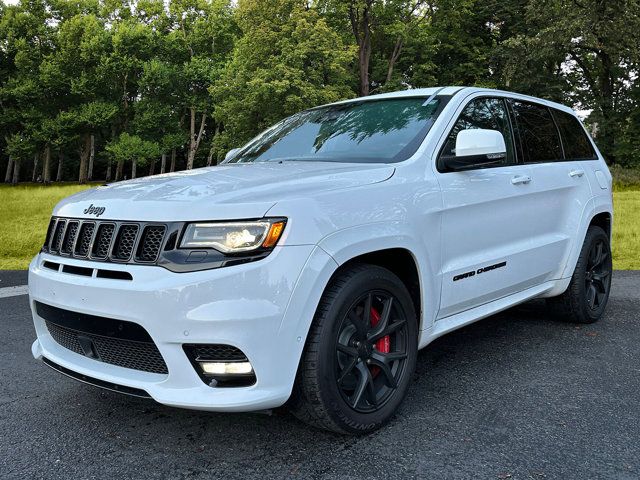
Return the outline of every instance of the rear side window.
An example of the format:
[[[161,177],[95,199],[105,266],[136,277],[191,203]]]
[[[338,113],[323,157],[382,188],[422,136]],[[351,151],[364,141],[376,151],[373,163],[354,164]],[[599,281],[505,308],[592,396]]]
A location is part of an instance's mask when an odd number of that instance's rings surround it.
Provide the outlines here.
[[[516,124],[515,129],[521,145],[523,159],[525,163],[534,163],[555,161],[563,159],[562,149],[558,132],[552,116],[548,108],[543,106],[525,102],[516,101],[512,101],[512,106]]]
[[[597,158],[595,151],[578,119],[573,115],[554,109],[553,114],[561,134],[566,160],[588,160]]]

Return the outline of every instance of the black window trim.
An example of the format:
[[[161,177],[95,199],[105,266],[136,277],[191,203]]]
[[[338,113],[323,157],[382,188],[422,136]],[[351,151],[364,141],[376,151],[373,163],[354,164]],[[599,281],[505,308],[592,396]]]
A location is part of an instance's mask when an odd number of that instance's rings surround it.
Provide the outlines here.
[[[471,102],[483,99],[489,99],[500,100],[504,107],[507,116],[513,144],[513,162],[497,165],[481,165],[475,168],[469,168],[464,170],[464,172],[500,168],[511,167],[523,164],[520,159],[518,151],[516,147],[517,144],[511,116],[509,101],[511,97],[496,95],[480,95],[475,96],[465,103],[459,113],[446,133],[441,139],[442,144],[439,149],[436,159],[436,169],[440,174],[452,173],[456,172],[447,169],[442,165],[441,158],[449,135],[455,126],[462,113]]]
[[[517,151],[519,157],[519,162],[525,165],[533,165],[551,163],[557,163],[579,161],[594,161],[599,159],[597,152],[590,138],[581,122],[577,118],[582,132],[591,147],[594,156],[590,158],[574,158],[576,159],[567,158],[565,147],[565,140],[559,127],[555,112],[560,112],[575,117],[575,114],[563,111],[557,108],[548,106],[541,103],[529,100],[522,100],[514,97],[510,97],[506,99],[509,106],[509,113],[513,118],[513,123],[517,122],[513,108],[513,102],[526,103],[547,109],[549,112],[554,123],[560,142],[562,157],[554,160],[547,160],[531,162],[526,162],[524,158],[524,153],[519,135],[517,139],[518,146]],[[515,129],[513,131],[515,136]]]
[[[563,150],[564,159],[561,161],[594,161],[599,159],[598,155],[591,138],[588,134],[583,125],[576,116],[572,111],[572,113],[566,112],[556,108],[548,107],[554,120],[555,124],[560,136],[561,143]],[[582,134],[587,141],[594,156],[590,157],[567,158],[566,153],[564,146],[565,141],[561,131],[559,127],[557,117],[556,119],[557,112],[572,116],[578,123]]]
[[[560,147],[562,158],[558,158],[553,160],[533,161],[526,161],[520,135],[520,128],[518,125],[518,137],[517,139],[519,148],[518,148],[520,156],[520,163],[524,165],[532,165],[550,163],[556,163],[568,161],[573,161],[566,159],[562,136],[552,111],[552,108],[541,103],[529,100],[523,100],[511,97],[508,101],[510,107],[509,111],[513,118],[514,125],[518,123],[515,117],[515,113],[513,103],[515,102],[533,105],[547,110],[553,121],[558,138],[560,142]]]

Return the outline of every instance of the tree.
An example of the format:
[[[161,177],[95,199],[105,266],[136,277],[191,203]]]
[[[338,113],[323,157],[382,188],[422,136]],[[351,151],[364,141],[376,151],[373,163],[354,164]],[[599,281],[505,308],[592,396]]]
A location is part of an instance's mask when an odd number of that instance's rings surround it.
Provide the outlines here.
[[[211,89],[215,107],[215,118],[224,128],[214,145],[217,157],[222,158],[227,149],[240,145],[262,130],[284,117],[306,108],[352,96],[348,67],[353,51],[342,43],[340,36],[330,28],[315,9],[308,9],[302,0],[276,0],[270,3],[257,0],[239,1],[236,20],[244,36],[237,42],[233,57],[221,78]]]
[[[617,150],[625,124],[636,104],[632,101],[632,91],[636,82],[639,58],[640,4],[637,0],[621,0],[617,2],[602,0],[531,0],[526,7],[526,20],[528,24],[538,26],[514,36],[506,42],[505,83],[516,89],[532,93],[531,77],[538,83],[544,83],[552,79],[551,85],[561,86],[562,92],[558,97],[582,109],[592,111],[588,121],[596,127],[598,146],[611,163],[617,163]]]
[[[232,16],[233,13],[230,0],[174,0],[169,7],[169,12],[178,26],[168,37],[167,50],[172,52],[172,58],[181,60],[176,65],[180,72],[179,90],[182,94],[182,104],[187,112],[189,131],[186,168],[192,169],[200,146],[207,132],[207,124],[211,109],[211,97],[208,91],[209,87],[219,76],[232,51],[236,32]],[[209,128],[213,127],[210,122]]]
[[[121,165],[131,161],[131,178],[137,178],[137,165],[144,165],[149,161],[158,156],[160,150],[157,143],[141,139],[139,136],[123,133],[117,139],[113,140],[106,145],[105,150],[112,160]]]

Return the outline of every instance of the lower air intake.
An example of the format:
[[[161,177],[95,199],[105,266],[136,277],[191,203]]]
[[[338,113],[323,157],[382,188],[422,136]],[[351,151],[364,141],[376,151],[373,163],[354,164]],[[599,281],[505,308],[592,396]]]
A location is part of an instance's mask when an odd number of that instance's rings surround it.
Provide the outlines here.
[[[126,368],[153,373],[167,374],[168,370],[166,364],[152,339],[143,327],[135,323],[83,314],[62,309],[41,303],[36,301],[36,313],[45,320],[46,327],[54,340],[63,347],[74,352],[102,362]]]

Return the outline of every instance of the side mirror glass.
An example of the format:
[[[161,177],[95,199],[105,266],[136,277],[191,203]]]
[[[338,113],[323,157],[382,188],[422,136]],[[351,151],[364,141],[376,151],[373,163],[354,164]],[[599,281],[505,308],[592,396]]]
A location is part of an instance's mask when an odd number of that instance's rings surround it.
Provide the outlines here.
[[[484,129],[466,129],[459,132],[456,138],[455,156],[447,156],[442,158],[445,166],[448,170],[457,171],[494,166],[503,165],[506,158],[506,145],[502,133],[496,130]]]

